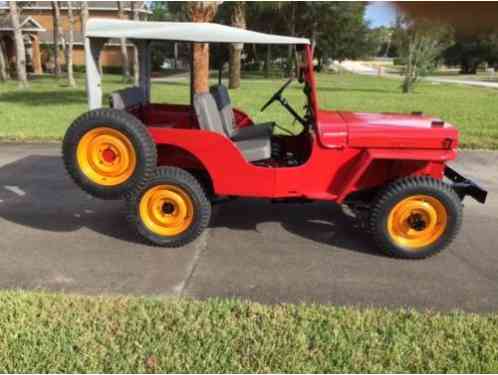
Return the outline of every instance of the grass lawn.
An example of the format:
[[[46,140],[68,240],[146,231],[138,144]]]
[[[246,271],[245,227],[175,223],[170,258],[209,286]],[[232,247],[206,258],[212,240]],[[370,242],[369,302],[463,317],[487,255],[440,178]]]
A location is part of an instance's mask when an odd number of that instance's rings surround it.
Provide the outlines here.
[[[405,95],[401,94],[399,81],[382,78],[344,74],[338,75],[318,74],[319,99],[322,108],[361,111],[411,112],[420,111],[437,116],[457,125],[462,133],[462,146],[470,148],[485,148],[498,149],[498,90],[450,85],[419,84],[414,94]],[[0,85],[0,113],[1,117],[0,138],[22,140],[34,139],[39,140],[61,139],[67,126],[80,114],[86,110],[86,99],[83,79],[78,80],[79,88],[73,89],[64,86],[63,81],[57,83],[51,78],[41,78],[31,83],[31,88],[26,90],[18,90],[13,82]],[[292,119],[277,103],[263,114],[259,112],[259,108],[284,81],[257,79],[244,79],[242,89],[231,91],[235,105],[249,112],[256,121],[275,120],[291,129],[299,130]],[[187,81],[153,82],[153,101],[160,102],[187,103],[189,98]],[[300,87],[296,82],[286,93],[287,98],[298,108],[303,104],[303,97]],[[109,93],[123,86],[118,76],[106,76],[104,83],[104,92]]]
[[[310,305],[280,305],[268,306],[232,300],[193,301],[185,299],[172,299],[117,297],[84,297],[71,295],[17,292],[0,292],[0,372],[283,372],[498,372],[498,315],[479,315],[459,313],[423,313],[403,310],[357,309]]]
[[[380,111],[403,112],[421,111],[437,116],[457,125],[462,134],[462,146],[469,148],[485,148],[498,149],[498,90],[474,87],[466,87],[453,85],[421,83],[413,94],[405,95],[401,94],[399,81],[391,79],[344,74],[340,75],[318,74],[319,99],[322,108],[361,111]],[[18,90],[13,82],[0,84],[0,138],[22,140],[34,139],[39,140],[61,139],[67,126],[80,114],[86,110],[86,99],[83,79],[78,80],[79,88],[73,89],[64,86],[62,80],[58,83],[50,78],[41,78],[31,83],[31,88],[26,90]],[[285,80],[244,79],[242,88],[231,92],[235,104],[251,114],[256,121],[275,120],[291,129],[296,126],[290,116],[276,103],[263,114],[259,113],[259,108]],[[178,81],[167,83],[153,82],[153,100],[159,102],[187,103],[189,98],[187,81]],[[297,107],[301,107],[303,95],[297,82],[287,90],[286,97]],[[103,86],[106,94],[123,86],[118,76],[106,76]]]

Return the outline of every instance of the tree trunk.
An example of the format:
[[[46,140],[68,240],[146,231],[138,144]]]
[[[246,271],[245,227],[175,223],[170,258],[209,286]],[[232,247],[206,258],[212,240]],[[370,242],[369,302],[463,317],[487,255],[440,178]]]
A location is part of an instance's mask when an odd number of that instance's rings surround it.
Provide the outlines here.
[[[9,75],[7,67],[6,56],[4,52],[3,42],[0,39],[0,81],[5,81],[9,79]]]
[[[208,92],[209,68],[209,46],[205,43],[193,43],[193,89],[195,93],[199,93]],[[213,19],[217,11],[218,3],[211,1],[191,1],[186,4],[190,19],[194,22],[208,22]]]
[[[178,43],[175,42],[174,45],[174,70],[176,71],[178,68]]]
[[[67,73],[68,83],[70,87],[76,87],[76,83],[74,78],[73,65],[73,54],[74,32],[74,22],[72,2],[67,0],[68,27],[68,39],[65,50],[66,54],[65,61],[66,59],[66,67]]]
[[[86,30],[86,24],[88,20],[89,16],[88,6],[88,2],[86,1],[82,1],[81,4],[80,15],[81,31],[83,35],[85,34]]]
[[[267,47],[265,59],[264,72],[264,76],[265,78],[269,78],[270,77],[271,61],[271,45],[269,44],[268,43]]]
[[[56,1],[52,1],[53,21],[53,36],[54,56],[55,74],[58,79],[61,75],[61,63],[59,57],[61,38],[62,40],[62,29],[61,24],[59,3]]]
[[[236,89],[240,87],[241,63],[241,55],[243,48],[243,43],[238,43],[236,44],[231,44],[230,49],[229,72],[229,88]],[[245,2],[233,2],[232,5],[231,24],[232,26],[244,29],[246,28],[246,13]]]
[[[123,82],[130,82],[131,80],[129,65],[128,52],[127,48],[126,39],[124,38],[120,38],[121,54],[122,66]],[[122,19],[126,19],[123,3],[120,1],[117,2],[118,8],[119,18]]]
[[[195,43],[193,46],[193,58],[194,76],[193,87],[194,93],[204,93],[209,91],[209,86],[208,82],[209,78],[209,45],[206,43]]]
[[[12,26],[14,30],[14,39],[16,50],[16,69],[18,82],[18,86],[21,88],[29,87],[28,86],[26,67],[26,52],[24,42],[20,25],[19,17],[17,5],[15,1],[9,1],[10,13],[12,21]]]
[[[290,24],[289,26],[290,30],[290,34],[291,36],[295,36],[296,32],[296,4],[295,2],[291,2],[287,5],[291,7],[290,12]],[[287,59],[288,67],[288,72],[289,76],[291,75],[294,70],[295,56],[295,45],[289,44],[288,47],[288,55]],[[297,65],[296,68],[297,70]]]
[[[133,51],[133,76],[134,84],[135,86],[139,86],[139,61],[138,50],[136,46],[134,44]],[[132,15],[132,19],[136,21],[140,20],[138,9],[138,6],[141,6],[142,3],[140,2],[131,1],[130,3]]]
[[[391,48],[392,40],[392,32],[389,32],[389,36],[387,42],[386,49],[384,54],[385,55],[383,56],[387,58],[389,56],[389,52]]]
[[[230,47],[229,75],[229,89],[236,89],[240,87],[241,65],[241,58],[242,48],[232,44]]]
[[[411,91],[413,83],[413,56],[414,42],[410,40],[409,42],[408,49],[408,54],[405,75],[404,80],[402,86],[402,92],[404,93],[408,93]]]

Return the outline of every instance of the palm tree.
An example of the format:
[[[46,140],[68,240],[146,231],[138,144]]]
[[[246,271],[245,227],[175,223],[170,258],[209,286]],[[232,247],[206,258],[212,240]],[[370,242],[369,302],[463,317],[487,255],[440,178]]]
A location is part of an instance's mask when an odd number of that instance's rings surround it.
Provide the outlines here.
[[[130,82],[131,78],[130,72],[128,55],[128,51],[126,43],[126,38],[120,38],[121,54],[122,60],[122,64],[123,72],[122,70],[123,77],[123,81],[126,82]],[[121,19],[126,19],[125,12],[123,5],[121,1],[117,1],[119,17]]]
[[[74,78],[73,65],[73,54],[74,32],[74,22],[72,2],[67,0],[68,24],[68,40],[65,48],[66,58],[65,57],[66,62],[66,66],[68,81],[70,87],[76,87],[76,83]]]
[[[237,43],[230,46],[229,73],[229,88],[235,89],[240,87],[241,61],[241,54],[243,47],[243,43]],[[231,24],[232,26],[245,29],[246,27],[246,6],[245,2],[241,1],[231,2]]]
[[[88,20],[89,16],[88,6],[88,2],[86,1],[82,1],[80,7],[80,17],[81,31],[83,35],[85,34],[86,30],[86,24]]]
[[[58,79],[62,73],[61,64],[59,58],[60,47],[62,38],[62,29],[59,4],[57,1],[52,1],[53,21],[53,36],[54,56],[55,74]]]
[[[133,65],[134,85],[137,86],[139,85],[139,62],[138,49],[134,45],[133,52]],[[142,2],[130,1],[131,7],[132,19],[137,21],[140,20],[138,9],[139,6],[143,6]]]
[[[20,25],[19,15],[17,6],[16,1],[9,1],[10,14],[12,22],[12,26],[14,30],[14,39],[16,50],[16,68],[18,83],[19,88],[24,88],[28,87],[27,75],[26,68],[26,52],[22,33]]]
[[[7,64],[2,41],[0,39],[0,81],[5,81],[9,79],[10,78],[8,72],[7,68]]]
[[[193,46],[193,91],[196,93],[208,92],[209,68],[209,47],[207,43],[194,43]],[[192,22],[210,22],[214,17],[217,11],[218,5],[220,3],[213,1],[193,1],[186,3],[187,13]]]

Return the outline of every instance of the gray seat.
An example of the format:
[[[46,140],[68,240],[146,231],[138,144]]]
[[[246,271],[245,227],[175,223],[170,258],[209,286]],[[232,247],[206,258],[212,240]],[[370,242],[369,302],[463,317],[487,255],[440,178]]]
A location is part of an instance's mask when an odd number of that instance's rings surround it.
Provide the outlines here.
[[[111,107],[118,109],[125,109],[139,104],[143,104],[144,100],[143,91],[138,87],[132,87],[116,91],[111,94]]]
[[[225,86],[220,84],[211,87],[210,92],[213,96],[217,105],[225,131],[230,138],[235,141],[240,141],[259,138],[271,138],[275,124],[271,122],[260,124],[256,124],[252,126],[237,129],[236,126],[235,118],[229,95],[228,90]]]
[[[215,132],[224,136],[230,138],[223,125],[222,120],[215,101],[211,94],[207,92],[194,95],[193,103],[199,125],[201,129]],[[257,138],[244,140],[234,141],[235,144],[247,160],[251,162],[265,160],[271,158],[271,145],[270,138],[261,137]]]

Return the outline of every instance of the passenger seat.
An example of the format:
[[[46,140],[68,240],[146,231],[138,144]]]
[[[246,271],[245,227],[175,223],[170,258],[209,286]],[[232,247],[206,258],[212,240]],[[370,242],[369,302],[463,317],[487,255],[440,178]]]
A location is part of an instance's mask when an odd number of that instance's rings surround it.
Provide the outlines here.
[[[235,141],[240,141],[261,138],[269,138],[273,135],[274,122],[263,123],[237,129],[234,115],[228,91],[228,89],[222,84],[210,87],[210,92],[213,96],[220,114],[223,126],[229,138]]]
[[[230,139],[229,133],[224,128],[221,116],[213,96],[208,92],[194,95],[193,103],[199,125],[201,129],[215,132],[224,136]],[[259,137],[250,139],[238,140],[231,139],[244,156],[248,162],[260,161],[270,159],[271,155],[271,147],[270,136],[266,137]]]

